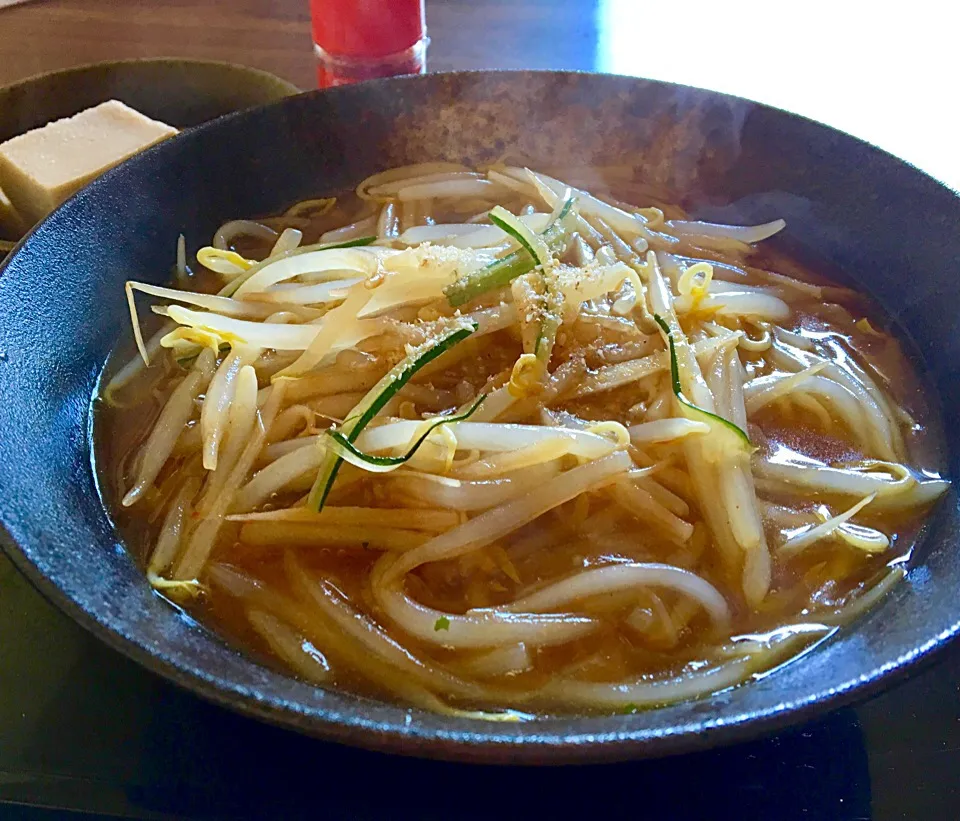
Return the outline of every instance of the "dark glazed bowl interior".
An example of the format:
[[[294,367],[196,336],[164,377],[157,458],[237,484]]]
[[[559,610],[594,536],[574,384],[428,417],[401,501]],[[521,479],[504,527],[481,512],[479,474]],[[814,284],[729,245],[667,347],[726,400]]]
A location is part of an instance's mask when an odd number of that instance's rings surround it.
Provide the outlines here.
[[[874,295],[914,338],[947,409],[960,404],[960,291],[954,285],[960,253],[960,199],[925,175],[862,142],[806,120],[734,98],[655,82],[581,74],[484,72],[395,79],[292,98],[272,106],[222,119],[161,144],[102,177],[58,210],[13,253],[0,273],[0,503],[10,556],[47,596],[104,640],[146,666],[214,701],[307,733],[348,743],[417,755],[503,762],[583,761],[647,756],[704,747],[781,726],[868,692],[943,644],[960,630],[960,566],[955,495],[940,506],[906,580],[871,613],[810,654],[760,680],[708,699],[629,716],[554,719],[522,724],[496,724],[441,717],[317,689],[256,665],[183,617],[153,593],[120,544],[99,502],[90,468],[89,400],[103,362],[127,323],[121,283],[129,277],[161,282],[172,265],[176,235],[183,231],[194,250],[228,218],[274,212],[298,199],[343,189],[376,170],[402,163],[440,159],[493,160],[506,151],[545,166],[636,163],[655,184],[680,192],[713,219],[762,221],[783,215],[794,247],[840,269]],[[950,454],[958,453],[957,425],[947,429]]]

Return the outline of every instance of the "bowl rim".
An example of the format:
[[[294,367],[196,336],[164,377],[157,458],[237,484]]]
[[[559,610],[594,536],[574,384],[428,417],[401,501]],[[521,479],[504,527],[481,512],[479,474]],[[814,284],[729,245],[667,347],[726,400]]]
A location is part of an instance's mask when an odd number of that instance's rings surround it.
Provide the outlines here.
[[[801,699],[741,713],[731,718],[708,717],[651,733],[630,719],[644,716],[601,716],[627,723],[597,731],[551,732],[551,717],[536,722],[542,733],[525,735],[510,734],[509,725],[497,724],[497,732],[475,734],[458,729],[424,728],[403,720],[408,708],[387,704],[396,715],[394,720],[364,719],[363,703],[386,704],[360,698],[342,712],[292,703],[272,694],[257,693],[200,669],[151,651],[144,643],[91,615],[31,561],[0,520],[0,546],[38,591],[87,631],[134,662],[213,703],[253,718],[325,740],[372,750],[445,760],[493,764],[584,764],[659,757],[702,750],[762,736],[809,719],[815,715],[864,700],[930,664],[960,635],[960,620],[885,665],[855,677],[847,676],[838,686],[819,686]],[[957,192],[944,182],[878,146],[811,118],[738,96],[665,81],[585,71],[522,69],[475,69],[376,79],[352,86],[315,90],[299,95],[302,100],[345,93],[358,86],[418,83],[434,78],[469,76],[586,76],[694,90],[709,96],[747,103],[837,134],[912,170],[916,174],[957,196]],[[197,126],[128,160],[134,162],[192,133],[237,117],[254,116],[254,111],[290,103],[282,100],[231,113]],[[124,167],[124,162],[91,183],[64,203],[89,196]],[[0,265],[1,274],[43,221],[25,235]],[[571,720],[586,722],[598,720],[591,716]],[[875,610],[857,617],[855,624]],[[224,644],[212,630],[207,633]],[[833,642],[834,636],[816,647]]]
[[[54,78],[82,74],[110,67],[122,68],[146,65],[169,66],[180,64],[188,66],[216,68],[258,78],[266,83],[270,83],[287,90],[288,95],[300,94],[304,91],[289,81],[269,71],[240,63],[213,59],[167,56],[159,57],[139,57],[89,62],[63,68],[43,71],[18,79],[0,86],[0,97],[13,90],[22,86],[37,85]]]

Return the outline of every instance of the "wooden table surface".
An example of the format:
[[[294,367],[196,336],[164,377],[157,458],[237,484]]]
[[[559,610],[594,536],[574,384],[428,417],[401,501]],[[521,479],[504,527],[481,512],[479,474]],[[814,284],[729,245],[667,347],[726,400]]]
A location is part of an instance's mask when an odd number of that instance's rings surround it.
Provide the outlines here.
[[[896,7],[856,0],[810,0],[775,3],[752,0],[691,0],[670,4],[651,4],[636,0],[427,0],[430,70],[491,67],[585,69],[652,77],[730,92],[805,114],[878,144],[954,186],[960,188],[960,160],[955,144],[960,118],[955,100],[960,70],[955,41],[960,5],[936,0],[916,0]],[[246,63],[274,72],[307,89],[316,82],[306,0],[32,0],[0,9],[0,85],[38,72],[106,59],[157,56],[201,57]]]

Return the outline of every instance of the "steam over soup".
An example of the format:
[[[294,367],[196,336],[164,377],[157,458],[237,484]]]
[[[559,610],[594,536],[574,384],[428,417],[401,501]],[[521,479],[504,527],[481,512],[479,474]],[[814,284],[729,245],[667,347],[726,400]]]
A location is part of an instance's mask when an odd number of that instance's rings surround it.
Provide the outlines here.
[[[796,654],[867,608],[899,579],[925,513],[945,490],[917,381],[882,317],[854,292],[831,285],[758,245],[785,224],[736,227],[695,222],[623,177],[609,188],[643,207],[598,197],[546,175],[503,165],[477,172],[446,162],[377,173],[345,197],[302,202],[277,218],[226,223],[188,271],[181,241],[176,282],[168,289],[131,281],[126,285],[140,354],[106,383],[98,416],[98,461],[120,526],[155,588],[265,661],[308,681],[442,712],[510,721],[555,712],[630,711],[701,696],[737,685]],[[135,305],[148,302],[164,324],[144,338]]]

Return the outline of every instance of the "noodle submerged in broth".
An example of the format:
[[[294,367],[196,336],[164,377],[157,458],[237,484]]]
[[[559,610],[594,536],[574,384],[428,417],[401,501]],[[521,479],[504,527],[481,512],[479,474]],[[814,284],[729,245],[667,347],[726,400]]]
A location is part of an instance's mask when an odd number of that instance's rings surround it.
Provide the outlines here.
[[[901,405],[912,375],[898,347],[854,293],[815,280],[755,245],[784,228],[782,221],[748,228],[691,222],[673,205],[639,207],[601,198],[540,173],[501,165],[479,172],[446,162],[387,170],[364,181],[353,196],[300,203],[280,218],[226,223],[190,273],[181,239],[174,287],[126,284],[141,358],[124,365],[106,386],[98,417],[99,462],[122,529],[142,556],[150,584],[264,659],[308,681],[442,712],[513,721],[541,713],[638,710],[735,686],[797,654],[870,605],[899,578],[923,516],[948,485],[924,465],[924,429]],[[148,339],[142,337],[135,303],[147,297],[164,324]]]

